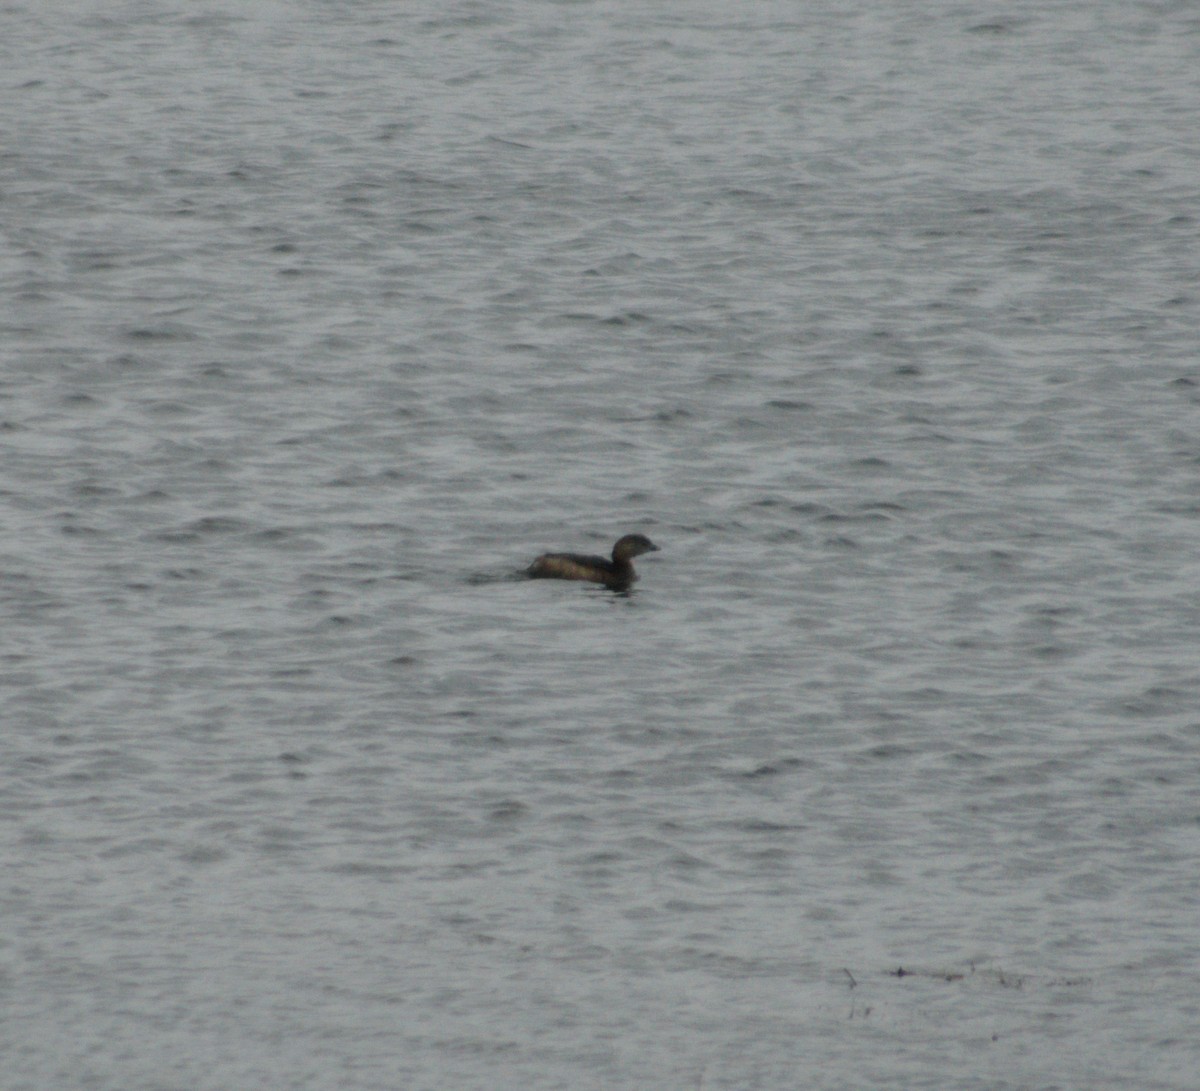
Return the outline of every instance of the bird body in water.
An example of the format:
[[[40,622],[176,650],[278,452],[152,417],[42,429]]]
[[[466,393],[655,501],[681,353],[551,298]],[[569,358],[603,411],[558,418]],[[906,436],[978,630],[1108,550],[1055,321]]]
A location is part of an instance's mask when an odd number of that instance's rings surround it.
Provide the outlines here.
[[[599,583],[612,590],[627,590],[638,578],[631,562],[633,558],[660,549],[642,534],[629,534],[619,539],[614,545],[611,560],[602,556],[554,553],[539,556],[528,568],[527,575],[533,578],[552,578],[585,581]]]

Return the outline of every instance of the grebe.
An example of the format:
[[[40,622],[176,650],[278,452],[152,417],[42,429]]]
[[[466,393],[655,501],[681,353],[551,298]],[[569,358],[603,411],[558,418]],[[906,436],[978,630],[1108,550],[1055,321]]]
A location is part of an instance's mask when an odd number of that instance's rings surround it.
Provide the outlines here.
[[[638,578],[631,562],[633,558],[660,549],[642,534],[630,534],[622,537],[614,544],[611,561],[603,556],[551,553],[540,556],[528,568],[527,575],[533,578],[553,578],[597,582],[613,590],[627,590]]]

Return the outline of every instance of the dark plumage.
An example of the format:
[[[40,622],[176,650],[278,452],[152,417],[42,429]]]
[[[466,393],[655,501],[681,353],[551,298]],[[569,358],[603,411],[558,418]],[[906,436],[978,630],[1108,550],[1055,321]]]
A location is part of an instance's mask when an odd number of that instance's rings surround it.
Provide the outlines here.
[[[599,583],[613,590],[625,590],[638,579],[631,562],[634,557],[660,550],[645,535],[631,534],[620,538],[614,545],[611,560],[601,556],[553,553],[540,556],[530,566],[526,573],[533,578],[552,578],[587,581]]]

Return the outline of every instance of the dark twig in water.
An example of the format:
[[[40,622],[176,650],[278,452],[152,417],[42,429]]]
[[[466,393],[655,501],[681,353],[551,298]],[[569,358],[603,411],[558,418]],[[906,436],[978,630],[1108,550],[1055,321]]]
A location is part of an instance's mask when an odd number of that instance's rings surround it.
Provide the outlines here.
[[[951,983],[964,981],[969,977],[990,981],[1003,988],[1015,989],[1019,990],[1024,988],[1027,982],[1048,987],[1079,987],[1091,984],[1091,979],[1086,977],[1068,978],[1063,977],[1040,979],[1037,975],[1021,974],[1013,974],[1000,969],[979,969],[971,962],[969,972],[946,970],[938,970],[910,969],[900,966],[893,970],[886,971],[888,975],[899,978],[918,977]]]

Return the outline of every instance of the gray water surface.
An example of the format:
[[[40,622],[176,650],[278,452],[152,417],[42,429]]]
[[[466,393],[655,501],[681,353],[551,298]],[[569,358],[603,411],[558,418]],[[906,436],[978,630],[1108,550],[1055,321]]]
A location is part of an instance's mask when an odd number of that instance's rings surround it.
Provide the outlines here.
[[[1190,3],[835,4],[431,3],[66,4],[8,6],[0,39],[0,498],[1,719],[0,1051],[4,1088],[387,1089],[1195,1088],[1200,1064],[1200,313],[1196,178],[1200,177],[1200,18]],[[545,549],[602,552],[627,530],[659,542],[630,595],[517,575]]]

